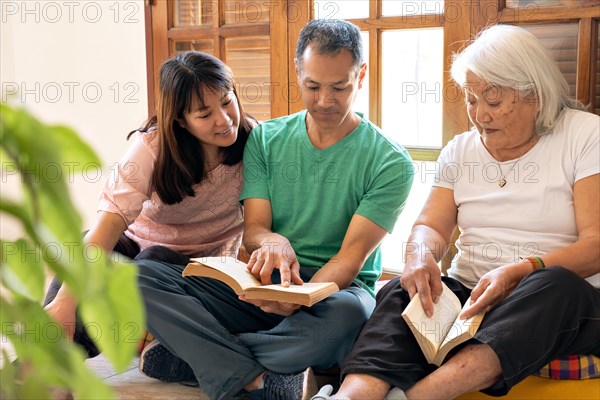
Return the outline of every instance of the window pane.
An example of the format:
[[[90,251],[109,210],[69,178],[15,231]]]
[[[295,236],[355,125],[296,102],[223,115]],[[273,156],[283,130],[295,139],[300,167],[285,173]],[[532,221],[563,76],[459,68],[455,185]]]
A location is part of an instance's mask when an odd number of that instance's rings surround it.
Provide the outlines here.
[[[315,0],[314,5],[314,19],[348,19],[369,18],[369,0]]]
[[[369,33],[366,31],[361,31],[361,33],[363,44],[363,54],[364,60],[367,64],[367,70],[365,78],[363,81],[363,86],[358,92],[355,102],[354,106],[354,110],[363,113],[365,118],[369,120],[369,86],[369,67],[368,63],[369,59]]]
[[[188,26],[196,26],[206,24],[212,24],[213,18],[217,12],[215,3],[213,3],[209,0],[175,0],[173,4],[174,10],[173,14],[175,27]]]
[[[214,55],[214,45],[212,39],[203,39],[205,40],[183,41],[179,41],[175,43],[177,53],[185,51],[193,50],[202,52]]]
[[[411,0],[382,0],[382,14],[385,16],[407,16],[429,14],[443,14],[444,8],[444,0],[429,0],[425,1],[423,0],[419,1]]]
[[[381,245],[384,270],[388,271],[401,272],[404,265],[403,261],[406,243],[411,231],[412,227],[422,208],[430,192],[435,176],[436,162],[429,162],[421,161],[414,163],[415,173],[413,184],[405,207],[398,219],[392,233],[385,238]]]
[[[573,97],[575,96],[576,82],[577,58],[578,24],[556,24],[552,25],[522,26],[535,35],[549,52],[551,56],[558,64],[570,87],[569,94]]]
[[[442,85],[443,63],[443,28],[438,28],[425,29],[387,31],[382,34],[382,127],[386,133],[405,146],[442,147]]]
[[[267,120],[271,118],[270,106],[271,102],[270,91],[271,87],[270,80],[270,40],[269,36],[256,36],[251,37],[228,38],[225,43],[226,47],[226,63],[232,68],[236,84],[237,90],[245,110],[259,120]]]
[[[226,0],[224,5],[225,11],[225,24],[241,24],[264,23],[269,23],[269,3],[264,1],[246,0]]]

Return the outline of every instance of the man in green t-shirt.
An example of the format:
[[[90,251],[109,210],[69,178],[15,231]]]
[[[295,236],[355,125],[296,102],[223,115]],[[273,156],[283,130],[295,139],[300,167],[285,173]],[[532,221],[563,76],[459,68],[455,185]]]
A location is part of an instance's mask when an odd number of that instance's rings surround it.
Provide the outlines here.
[[[251,254],[248,268],[266,284],[271,282],[272,273],[277,270],[284,285],[292,283],[333,281],[343,290],[335,296],[309,310],[287,303],[252,301],[265,312],[289,316],[300,333],[293,336],[302,339],[288,345],[287,354],[296,356],[290,360],[276,360],[267,369],[282,372],[296,372],[303,367],[316,366],[324,367],[336,365],[342,361],[371,310],[374,286],[381,273],[380,242],[391,230],[406,201],[413,178],[411,162],[406,150],[381,133],[379,128],[351,109],[366,73],[359,30],[349,22],[330,20],[311,21],[302,31],[298,42],[295,63],[301,94],[306,110],[293,115],[268,121],[258,126],[251,134],[244,155],[244,185],[241,196],[245,210],[244,246]],[[336,325],[336,332],[325,340],[314,339],[319,326]],[[268,385],[272,375],[269,370],[261,379]],[[267,341],[260,351],[274,350]],[[347,313],[347,309],[358,309],[362,312]]]
[[[379,128],[351,109],[366,74],[359,28],[350,23],[339,20],[315,20],[303,27],[298,40],[295,63],[305,111],[263,123],[252,131],[244,155],[244,185],[241,196],[244,206],[244,245],[251,255],[247,268],[265,284],[276,282],[284,285],[333,281],[341,290],[309,308],[287,303],[250,300],[237,296],[223,284],[195,277],[198,284],[185,287],[185,294],[200,300],[182,322],[164,308],[179,304],[181,292],[173,293],[155,284],[157,274],[172,274],[169,269],[146,262],[140,265],[141,288],[154,296],[145,304],[154,322],[149,328],[163,343],[142,355],[142,360],[160,360],[143,372],[160,379],[172,379],[169,373],[174,370],[181,376],[195,378],[209,397],[220,399],[258,390],[258,395],[268,399],[306,399],[317,391],[310,368],[332,368],[341,364],[374,307],[374,286],[381,273],[380,243],[393,226],[406,201],[413,179],[412,163],[405,149],[384,135]],[[160,368],[165,362],[165,354],[170,368]]]

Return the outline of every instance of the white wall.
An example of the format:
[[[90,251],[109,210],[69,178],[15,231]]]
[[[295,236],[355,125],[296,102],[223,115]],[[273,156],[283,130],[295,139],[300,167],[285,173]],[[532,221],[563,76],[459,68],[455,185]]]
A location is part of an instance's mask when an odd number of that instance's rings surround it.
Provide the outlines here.
[[[94,1],[16,1],[0,0],[0,73],[2,100],[11,92],[20,91],[9,100],[15,106],[25,106],[44,122],[70,125],[94,148],[104,163],[102,171],[69,177],[71,194],[84,219],[84,228],[89,228],[95,218],[99,192],[110,171],[109,167],[121,157],[127,148],[126,134],[144,121],[147,113],[146,67],[143,1],[104,0]],[[14,176],[8,176],[2,172],[2,195],[18,196],[19,182]],[[4,218],[0,223],[0,233],[3,238],[15,237],[19,231],[13,222]]]

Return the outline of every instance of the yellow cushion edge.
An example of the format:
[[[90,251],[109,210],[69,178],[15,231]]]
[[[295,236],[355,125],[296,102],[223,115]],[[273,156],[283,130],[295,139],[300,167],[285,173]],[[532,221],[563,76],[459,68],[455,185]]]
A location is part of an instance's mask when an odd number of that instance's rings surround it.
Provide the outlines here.
[[[557,380],[534,376],[530,376],[512,388],[508,395],[500,397],[492,397],[479,392],[470,393],[458,397],[456,400],[467,400],[502,399],[553,400],[575,399],[582,400],[596,400],[600,399],[600,379],[570,380]]]

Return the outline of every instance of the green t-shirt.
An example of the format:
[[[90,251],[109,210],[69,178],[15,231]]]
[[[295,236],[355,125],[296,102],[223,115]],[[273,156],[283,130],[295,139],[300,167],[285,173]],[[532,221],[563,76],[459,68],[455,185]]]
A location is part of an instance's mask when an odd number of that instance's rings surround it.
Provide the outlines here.
[[[244,152],[244,183],[240,199],[260,198],[270,200],[272,211],[272,230],[288,239],[302,267],[320,268],[339,251],[347,229],[354,214],[362,215],[390,232],[406,202],[413,180],[413,167],[410,157],[404,148],[384,135],[380,129],[364,118],[350,134],[335,144],[322,150],[315,148],[309,139],[305,123],[306,110],[292,115],[271,120],[258,125],[251,133]],[[373,294],[374,284],[381,274],[381,251],[379,246],[367,260],[357,278]]]

